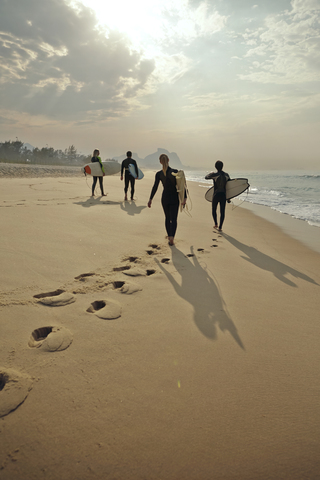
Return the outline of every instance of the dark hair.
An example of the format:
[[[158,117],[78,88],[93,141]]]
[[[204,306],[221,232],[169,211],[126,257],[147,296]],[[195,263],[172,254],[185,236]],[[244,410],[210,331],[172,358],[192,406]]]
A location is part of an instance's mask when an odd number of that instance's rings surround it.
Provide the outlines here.
[[[215,167],[218,171],[222,171],[223,167],[223,162],[219,160],[215,163]]]
[[[132,157],[132,153],[133,152],[129,151],[126,153],[127,157]]]

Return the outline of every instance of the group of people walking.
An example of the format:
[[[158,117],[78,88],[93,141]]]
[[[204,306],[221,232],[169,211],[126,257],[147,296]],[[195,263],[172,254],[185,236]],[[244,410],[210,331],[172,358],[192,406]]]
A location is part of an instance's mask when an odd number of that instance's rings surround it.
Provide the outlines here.
[[[172,169],[169,165],[169,157],[165,154],[161,154],[159,158],[162,169],[157,172],[148,203],[148,207],[151,208],[153,199],[161,182],[163,186],[161,201],[165,217],[165,226],[169,245],[174,245],[174,239],[177,228],[177,220],[180,203],[184,209],[187,199],[187,188],[184,189],[184,198],[180,200],[177,188],[177,169]],[[226,182],[231,179],[228,174],[223,171],[223,162],[217,161],[215,165],[217,171],[206,175],[205,179],[212,179],[214,186],[214,193],[212,203],[212,214],[215,228],[221,231],[225,216],[226,196]],[[130,172],[129,165],[133,165],[135,170],[136,175],[138,178],[138,169],[137,162],[132,157],[132,152],[128,150],[126,159],[122,161],[121,168],[120,181],[124,180],[124,191],[125,195],[124,200],[128,201],[128,190],[130,185],[131,200],[134,200],[135,184],[135,178]],[[100,153],[98,149],[94,150],[91,162],[100,162],[103,176],[93,177],[92,192],[92,196],[94,196],[94,191],[97,183],[97,179],[99,178],[101,193],[104,197],[103,183],[104,170],[102,162],[99,156]],[[217,206],[220,205],[220,220],[219,225],[217,219]]]

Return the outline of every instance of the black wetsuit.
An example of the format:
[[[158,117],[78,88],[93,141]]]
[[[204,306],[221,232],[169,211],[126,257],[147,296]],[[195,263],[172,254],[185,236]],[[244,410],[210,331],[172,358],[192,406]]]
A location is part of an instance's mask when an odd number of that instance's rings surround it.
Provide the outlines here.
[[[176,232],[177,226],[177,219],[179,207],[179,198],[176,186],[176,177],[171,173],[173,172],[177,174],[178,170],[168,167],[165,175],[162,169],[156,173],[155,180],[150,196],[150,200],[152,200],[158,188],[160,180],[164,186],[161,201],[162,205],[165,215],[165,226],[168,237],[174,237]],[[186,192],[185,197],[186,199]]]
[[[94,192],[96,185],[98,177],[100,186],[101,194],[104,195],[103,182],[103,176],[98,176],[100,177],[94,176],[93,177],[92,192],[92,196],[94,196]],[[97,158],[99,157],[92,157],[91,161],[92,163],[99,162],[101,167],[103,173],[101,161]]]
[[[212,203],[212,214],[215,225],[218,225],[217,220],[217,207],[220,203],[220,218],[219,229],[221,229],[225,218],[226,196],[226,182],[231,179],[226,172],[221,171],[219,172],[213,172],[205,176],[205,179],[213,179],[214,187],[214,193]],[[224,177],[224,182],[217,181],[220,177]],[[218,187],[220,182],[223,186]]]
[[[130,157],[127,157],[126,159],[122,161],[121,168],[121,176],[123,176],[123,170],[125,170],[125,184],[124,191],[126,196],[130,182],[131,190],[131,200],[133,199],[135,188],[135,178],[130,174],[129,167],[130,164],[134,165],[137,177],[138,177],[138,167],[136,161]]]

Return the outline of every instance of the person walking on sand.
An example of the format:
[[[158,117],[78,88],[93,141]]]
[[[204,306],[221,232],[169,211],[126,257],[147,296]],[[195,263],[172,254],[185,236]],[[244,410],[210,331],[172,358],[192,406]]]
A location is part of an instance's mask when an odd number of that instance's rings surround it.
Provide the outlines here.
[[[127,194],[130,182],[131,190],[131,200],[133,200],[135,188],[135,179],[131,174],[129,170],[129,166],[130,164],[134,165],[137,177],[138,177],[138,168],[136,160],[132,159],[132,153],[133,152],[129,151],[126,153],[127,157],[126,159],[122,161],[121,168],[121,175],[120,179],[122,182],[123,178],[123,172],[125,169],[125,185],[124,189],[125,195],[124,201],[128,201]]]
[[[169,157],[165,154],[160,154],[159,160],[162,166],[162,170],[158,171],[155,176],[155,181],[150,196],[148,207],[151,208],[152,201],[154,196],[157,191],[160,181],[163,183],[163,191],[161,201],[165,216],[165,226],[170,246],[174,245],[174,239],[177,227],[177,219],[179,208],[179,197],[176,186],[176,178],[173,174],[179,171],[170,167],[169,166]],[[182,203],[183,207],[186,203],[187,194],[185,190],[185,197]]]
[[[226,182],[231,179],[228,174],[223,171],[223,162],[219,160],[215,163],[216,172],[212,172],[205,176],[205,179],[212,179],[214,184],[214,193],[212,203],[212,214],[214,222],[214,227],[220,231],[222,231],[222,226],[225,218],[226,196]],[[220,221],[218,227],[217,216],[217,207],[220,203]]]
[[[99,176],[100,177],[94,176],[93,177],[92,192],[92,196],[94,196],[94,193],[97,182],[97,180],[99,177],[99,181],[101,193],[102,196],[105,196],[103,186],[103,177],[104,175],[105,176],[104,168],[100,157],[100,153],[98,149],[95,149],[93,153],[93,156],[91,160],[92,163],[99,162],[102,170],[103,176]]]

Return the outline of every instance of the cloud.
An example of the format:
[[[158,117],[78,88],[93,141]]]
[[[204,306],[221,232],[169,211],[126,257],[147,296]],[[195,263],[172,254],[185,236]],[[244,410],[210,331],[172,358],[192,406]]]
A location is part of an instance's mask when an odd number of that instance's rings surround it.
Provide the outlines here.
[[[247,30],[243,35],[244,43],[250,47],[254,44],[254,48],[249,48],[244,56],[249,62],[249,72],[239,75],[239,79],[262,83],[288,84],[320,82],[320,24],[319,20],[320,6],[319,2],[315,0],[293,0],[291,10],[284,11],[280,14],[267,16],[263,25],[257,30]]]
[[[131,107],[130,100],[134,93],[144,88],[154,68],[154,61],[142,58],[142,54],[132,50],[129,39],[119,32],[97,28],[97,20],[92,10],[82,7],[76,10],[66,5],[63,0],[30,0],[24,3],[17,0],[2,0],[2,12],[0,20],[0,98],[2,107],[35,115],[42,114],[55,118],[72,119],[88,112],[100,116],[103,109],[105,117],[128,113]]]

